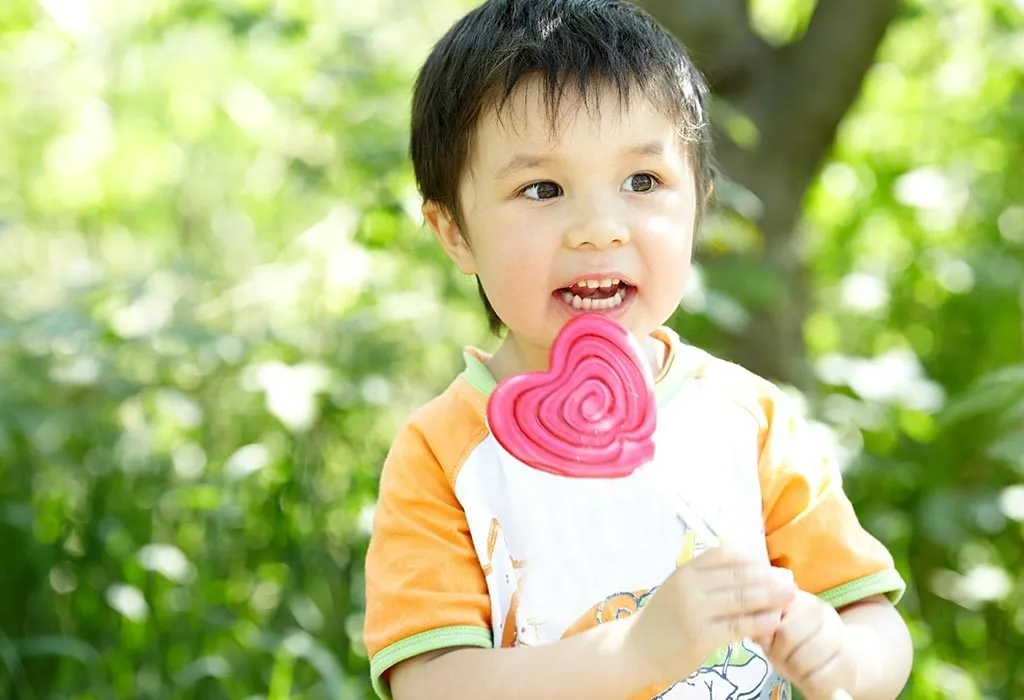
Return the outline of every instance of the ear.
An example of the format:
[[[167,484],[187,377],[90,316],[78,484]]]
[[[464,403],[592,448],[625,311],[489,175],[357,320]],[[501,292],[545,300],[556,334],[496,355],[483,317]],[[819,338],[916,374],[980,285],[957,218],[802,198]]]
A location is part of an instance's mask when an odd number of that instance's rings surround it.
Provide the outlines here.
[[[447,210],[437,203],[432,201],[427,201],[423,206],[422,212],[425,220],[431,228],[438,241],[463,274],[470,275],[477,273],[475,259],[466,239],[454,219]]]

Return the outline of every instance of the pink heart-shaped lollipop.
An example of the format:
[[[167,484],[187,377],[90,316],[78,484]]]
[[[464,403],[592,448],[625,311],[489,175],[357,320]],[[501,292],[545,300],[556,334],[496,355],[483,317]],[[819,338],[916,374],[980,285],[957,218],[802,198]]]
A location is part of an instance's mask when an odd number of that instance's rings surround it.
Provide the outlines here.
[[[551,350],[551,370],[517,375],[501,383],[491,396],[487,411],[488,422],[495,437],[508,452],[527,465],[554,474],[571,477],[624,477],[653,458],[654,450],[652,438],[656,422],[656,409],[653,378],[647,365],[642,359],[639,343],[621,323],[600,314],[584,314],[569,321],[558,335]]]

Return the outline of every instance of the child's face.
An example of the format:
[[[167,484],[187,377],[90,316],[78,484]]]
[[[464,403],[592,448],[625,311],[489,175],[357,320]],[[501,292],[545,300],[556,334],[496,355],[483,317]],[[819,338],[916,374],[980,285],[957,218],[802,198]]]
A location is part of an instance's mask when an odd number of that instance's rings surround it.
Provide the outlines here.
[[[553,135],[540,88],[528,82],[518,89],[500,117],[493,112],[480,119],[469,163],[461,185],[465,241],[453,223],[428,210],[428,216],[449,253],[465,274],[477,274],[492,306],[508,328],[513,343],[548,349],[564,323],[574,315],[593,311],[616,317],[641,338],[666,321],[682,298],[690,266],[696,204],[694,174],[671,119],[640,96],[632,96],[628,109],[620,107],[614,91],[599,94],[598,111],[566,99]]]

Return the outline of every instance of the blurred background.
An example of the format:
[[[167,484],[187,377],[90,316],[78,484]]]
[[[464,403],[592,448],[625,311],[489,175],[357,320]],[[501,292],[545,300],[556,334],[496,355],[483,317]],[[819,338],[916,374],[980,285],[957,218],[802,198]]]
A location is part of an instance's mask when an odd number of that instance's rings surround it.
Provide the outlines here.
[[[463,344],[493,347],[472,281],[457,276],[423,226],[406,152],[409,98],[416,68],[435,39],[474,2],[467,0],[1,0],[0,5],[0,698],[369,698],[368,665],[361,640],[364,558],[380,465],[399,422],[459,372]],[[642,4],[687,42],[717,91],[714,112],[723,176],[717,209],[706,220],[690,291],[672,323],[686,338],[792,388],[843,455],[847,488],[868,528],[888,544],[910,586],[901,608],[912,628],[918,656],[906,699],[1024,698],[1024,1],[1006,0],[649,0]]]

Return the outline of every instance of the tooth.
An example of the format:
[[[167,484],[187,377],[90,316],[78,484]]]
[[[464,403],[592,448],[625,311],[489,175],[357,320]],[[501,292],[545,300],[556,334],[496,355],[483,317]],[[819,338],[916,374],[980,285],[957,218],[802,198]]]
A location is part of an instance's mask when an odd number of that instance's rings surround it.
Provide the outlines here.
[[[612,278],[611,282],[611,286],[616,286],[620,284],[620,280],[616,278]]]
[[[591,309],[596,310],[600,310],[604,308],[604,300],[598,299],[591,299]]]
[[[612,306],[617,306],[621,304],[623,300],[622,293],[618,291],[612,298]]]
[[[591,279],[586,282],[586,285],[591,289],[595,289],[599,287],[600,285],[600,281]]]
[[[583,308],[583,300],[577,295],[573,295],[571,303],[574,308],[579,309]]]
[[[585,310],[589,310],[593,308],[593,300],[589,298],[583,298],[582,301],[582,308]]]
[[[572,304],[573,296],[572,292],[565,291],[561,293],[563,299],[566,304]]]
[[[612,308],[611,299],[607,298],[601,300],[601,308],[604,309],[608,309]]]
[[[602,280],[600,284],[601,289],[602,288],[606,288],[611,287],[613,283],[611,279],[607,279]]]

